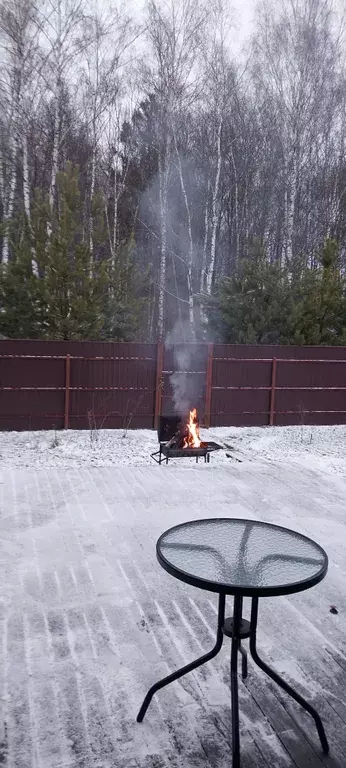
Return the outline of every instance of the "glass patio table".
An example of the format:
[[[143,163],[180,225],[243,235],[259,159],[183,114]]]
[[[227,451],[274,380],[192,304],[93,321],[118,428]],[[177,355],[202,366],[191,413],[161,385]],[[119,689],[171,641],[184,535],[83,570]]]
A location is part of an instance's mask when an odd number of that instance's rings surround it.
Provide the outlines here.
[[[222,647],[224,636],[231,637],[232,764],[233,768],[240,768],[239,712],[238,691],[238,653],[242,658],[242,677],[246,678],[248,670],[247,653],[241,641],[248,638],[250,654],[257,665],[313,717],[324,753],[329,751],[328,742],[321,719],[315,708],[300,695],[277,673],[258,656],[256,637],[259,597],[286,595],[306,590],[317,584],[325,577],[328,567],[328,557],[323,548],[309,538],[289,529],[257,521],[227,518],[216,518],[183,523],[164,532],[157,541],[156,552],[160,565],[174,577],[198,588],[214,592],[219,594],[216,640],[214,647],[207,653],[156,683],[149,690],[138,713],[137,722],[142,721],[153,696],[158,690],[215,657]],[[244,596],[252,598],[250,622],[242,618]],[[226,595],[234,596],[233,617],[225,618]]]

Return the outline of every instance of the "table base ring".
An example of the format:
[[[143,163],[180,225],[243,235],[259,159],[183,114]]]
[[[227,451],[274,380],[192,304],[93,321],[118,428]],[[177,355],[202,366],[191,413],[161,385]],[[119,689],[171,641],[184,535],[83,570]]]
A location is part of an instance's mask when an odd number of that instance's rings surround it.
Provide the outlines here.
[[[242,618],[240,625],[239,638],[240,640],[245,639],[250,637],[250,622]],[[229,617],[225,619],[223,627],[223,632],[225,636],[232,638],[233,634],[233,630],[234,622],[233,617]]]

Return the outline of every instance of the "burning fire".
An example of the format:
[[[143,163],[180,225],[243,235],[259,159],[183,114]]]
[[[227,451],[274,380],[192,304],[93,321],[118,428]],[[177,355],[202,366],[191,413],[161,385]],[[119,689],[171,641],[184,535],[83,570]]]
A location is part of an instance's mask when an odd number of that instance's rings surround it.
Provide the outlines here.
[[[201,445],[201,441],[199,431],[199,426],[198,422],[197,411],[195,407],[189,414],[189,419],[186,425],[187,429],[187,433],[185,437],[184,436],[183,448],[199,448]]]

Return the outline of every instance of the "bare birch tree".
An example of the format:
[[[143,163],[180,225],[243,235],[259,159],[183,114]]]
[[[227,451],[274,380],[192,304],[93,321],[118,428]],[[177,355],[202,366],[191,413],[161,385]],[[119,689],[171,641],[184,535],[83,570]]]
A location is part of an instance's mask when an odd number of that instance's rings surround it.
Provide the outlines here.
[[[205,76],[205,104],[204,109],[209,116],[211,131],[210,141],[211,147],[211,172],[207,182],[207,187],[205,225],[205,244],[209,241],[209,252],[204,251],[201,281],[201,292],[210,297],[215,276],[216,263],[217,233],[220,214],[220,193],[222,168],[225,158],[225,149],[223,141],[223,136],[226,116],[229,106],[231,90],[231,62],[229,57],[231,20],[227,5],[221,0],[216,0],[212,8],[208,29],[208,37],[205,44],[204,58],[206,67]]]
[[[30,180],[28,154],[28,126],[30,114],[30,93],[37,61],[38,29],[37,25],[38,11],[33,0],[19,0],[19,2],[3,2],[0,8],[0,30],[4,61],[2,85],[2,110],[3,144],[1,162],[1,196],[4,231],[2,249],[2,263],[6,265],[9,259],[9,226],[15,211],[15,196],[18,183],[22,190],[27,226],[31,230],[30,187]],[[33,272],[37,274],[37,263],[33,252],[32,261]],[[18,177],[18,168],[22,165],[22,178]]]
[[[68,78],[72,93],[76,93],[77,84],[70,75],[86,41],[82,41],[81,26],[85,10],[85,0],[46,0],[46,4],[43,23],[44,46],[47,51],[45,59],[46,63],[46,83],[51,95],[50,107],[52,115],[52,143],[50,168],[49,201],[50,209],[52,214],[54,208],[56,195],[57,176],[60,166],[60,157],[65,138],[65,127],[64,123],[65,115],[65,85]]]
[[[255,41],[255,79],[261,78],[264,98],[270,101],[273,122],[276,126],[278,141],[281,145],[282,163],[280,173],[282,182],[283,210],[281,259],[290,264],[296,251],[295,244],[298,222],[298,198],[301,206],[302,177],[317,172],[316,164],[324,153],[332,131],[332,121],[327,129],[327,113],[334,114],[336,93],[336,72],[338,65],[338,44],[332,32],[333,7],[331,0],[291,0],[279,4],[264,0],[258,7],[257,26]]]
[[[158,154],[158,167],[160,242],[160,260],[157,328],[159,337],[164,336],[165,324],[165,304],[167,253],[168,201],[168,188],[173,159],[175,159],[186,215],[187,239],[189,243],[186,261],[186,281],[191,335],[194,336],[193,261],[193,251],[191,217],[185,182],[181,157],[179,153],[177,117],[185,109],[195,85],[194,63],[204,20],[203,10],[196,0],[171,1],[165,6],[152,0],[148,6],[148,36],[151,44],[152,58],[152,66],[146,69],[146,87],[155,94],[158,112],[155,138]]]
[[[113,180],[112,192],[114,197],[111,233],[109,220],[109,244],[114,264],[117,247],[117,213],[119,196],[118,181],[122,169],[120,153],[121,109],[121,100],[124,95],[124,86],[127,66],[133,65],[134,55],[131,49],[139,34],[138,28],[127,14],[113,9],[111,14],[102,12],[87,16],[84,20],[85,60],[81,75],[83,94],[83,112],[89,128],[91,151],[89,198],[88,232],[90,251],[93,255],[92,206],[96,188],[96,176],[102,165],[106,152],[111,164],[111,176]],[[109,210],[106,205],[106,217]]]

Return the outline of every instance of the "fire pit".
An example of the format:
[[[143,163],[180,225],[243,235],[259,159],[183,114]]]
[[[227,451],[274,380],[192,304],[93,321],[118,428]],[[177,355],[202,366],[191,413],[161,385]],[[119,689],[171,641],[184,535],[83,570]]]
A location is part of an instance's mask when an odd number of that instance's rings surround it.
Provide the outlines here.
[[[160,450],[155,452],[150,456],[159,464],[165,461],[167,465],[170,458],[195,457],[197,464],[200,457],[204,458],[204,463],[210,463],[210,453],[223,447],[215,442],[204,442],[200,439],[198,419],[196,408],[190,411],[188,418],[184,419],[180,416],[161,416],[158,431],[158,438],[160,445]]]

